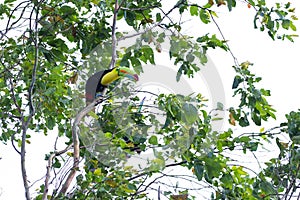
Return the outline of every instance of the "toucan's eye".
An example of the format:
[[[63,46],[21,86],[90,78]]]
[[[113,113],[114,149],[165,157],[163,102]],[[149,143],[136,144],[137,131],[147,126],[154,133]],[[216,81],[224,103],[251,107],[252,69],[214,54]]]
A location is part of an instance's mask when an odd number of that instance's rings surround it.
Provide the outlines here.
[[[117,68],[116,70],[119,77],[120,73],[120,69]]]

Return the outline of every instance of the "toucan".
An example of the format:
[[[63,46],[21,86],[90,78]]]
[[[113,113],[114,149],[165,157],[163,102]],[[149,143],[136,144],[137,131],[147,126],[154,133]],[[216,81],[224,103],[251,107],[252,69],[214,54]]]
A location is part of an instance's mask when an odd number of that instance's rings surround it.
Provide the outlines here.
[[[94,101],[97,98],[102,95],[105,88],[110,84],[118,79],[122,77],[126,77],[132,80],[137,81],[138,81],[138,75],[132,70],[126,67],[116,67],[114,68],[97,72],[94,74],[87,80],[85,89],[86,91],[86,105],[88,105]],[[134,148],[129,148],[133,151],[140,153],[140,149],[137,147],[132,147]],[[124,139],[127,143],[131,142],[128,137],[125,136]]]
[[[105,70],[97,72],[90,77],[87,81],[85,91],[86,89],[86,105],[90,104],[91,103],[97,98],[102,95],[105,88],[111,83],[122,77],[126,77],[132,80],[137,81],[138,81],[138,75],[132,70],[131,70],[127,67],[116,67],[114,68]]]

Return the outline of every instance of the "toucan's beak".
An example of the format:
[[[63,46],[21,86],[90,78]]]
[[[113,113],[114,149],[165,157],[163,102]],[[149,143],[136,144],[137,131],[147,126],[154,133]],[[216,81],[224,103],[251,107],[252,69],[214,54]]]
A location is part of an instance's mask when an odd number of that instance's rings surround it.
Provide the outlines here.
[[[125,78],[126,77],[132,80],[136,81],[140,80],[139,79],[137,74],[125,74]]]
[[[133,75],[136,82],[137,80],[138,82],[139,78],[137,74],[136,74]]]
[[[138,81],[139,80],[138,75],[133,71],[128,69],[124,70],[126,69],[120,69],[120,73],[124,75],[123,76],[135,81]]]

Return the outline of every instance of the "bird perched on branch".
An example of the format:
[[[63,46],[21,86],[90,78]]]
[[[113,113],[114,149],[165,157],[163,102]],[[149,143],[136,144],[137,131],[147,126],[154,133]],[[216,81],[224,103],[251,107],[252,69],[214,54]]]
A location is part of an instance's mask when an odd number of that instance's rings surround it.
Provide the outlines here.
[[[126,67],[116,67],[114,68],[97,72],[90,77],[87,81],[85,91],[86,89],[86,105],[90,104],[91,103],[98,97],[102,95],[105,88],[111,83],[122,77],[126,77],[132,80],[137,81],[138,81],[138,75],[132,70]]]

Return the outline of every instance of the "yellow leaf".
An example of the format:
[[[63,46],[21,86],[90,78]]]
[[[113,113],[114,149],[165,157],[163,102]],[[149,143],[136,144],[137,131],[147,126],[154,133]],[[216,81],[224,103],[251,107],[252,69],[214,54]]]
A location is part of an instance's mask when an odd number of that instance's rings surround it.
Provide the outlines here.
[[[94,171],[94,174],[98,176],[101,175],[101,170],[102,169],[98,168]]]
[[[263,126],[260,130],[260,133],[265,132],[263,131],[265,130]]]
[[[96,5],[100,4],[99,3],[99,0],[92,0],[91,2],[95,4]]]
[[[124,169],[124,171],[129,171],[133,169],[133,166],[125,166]]]
[[[127,142],[127,147],[135,147],[134,144],[135,143],[130,142],[128,144]]]
[[[252,65],[254,64],[248,61],[246,61],[240,64],[240,65],[243,70],[247,69],[250,65]]]
[[[73,157],[73,153],[71,152],[67,152],[67,155],[71,157]]]
[[[210,10],[210,15],[211,13],[214,17],[218,17],[219,16],[215,13],[217,12],[211,11]]]
[[[115,181],[111,180],[108,180],[104,182],[106,183],[106,184],[113,188],[114,188],[118,185],[117,184]]]

